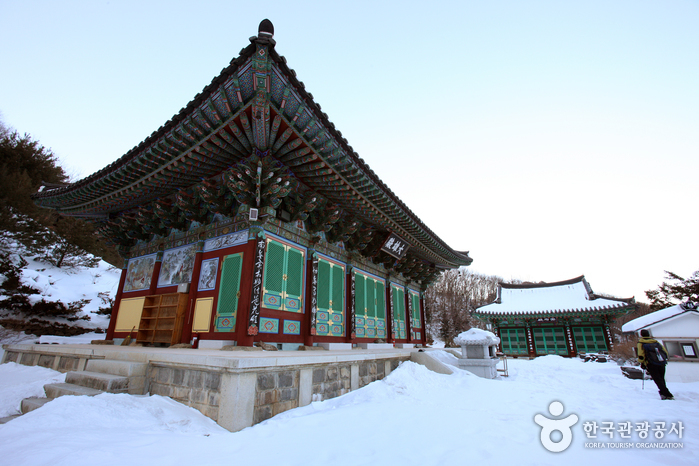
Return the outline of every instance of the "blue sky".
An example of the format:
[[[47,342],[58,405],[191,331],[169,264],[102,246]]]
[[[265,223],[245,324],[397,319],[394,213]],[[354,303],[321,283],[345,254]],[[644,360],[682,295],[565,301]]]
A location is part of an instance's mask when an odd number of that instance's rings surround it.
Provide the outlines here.
[[[277,48],[360,156],[416,214],[454,249],[471,251],[474,270],[511,279],[558,281],[585,274],[595,291],[625,297],[645,298],[643,291],[659,286],[665,269],[687,276],[699,268],[696,177],[699,169],[699,1],[654,1],[270,2],[30,1],[0,0],[0,42],[4,45],[0,89],[1,120],[52,149],[76,178],[86,176],[120,157],[171,118],[213,79],[246,44],[264,17],[274,22]]]

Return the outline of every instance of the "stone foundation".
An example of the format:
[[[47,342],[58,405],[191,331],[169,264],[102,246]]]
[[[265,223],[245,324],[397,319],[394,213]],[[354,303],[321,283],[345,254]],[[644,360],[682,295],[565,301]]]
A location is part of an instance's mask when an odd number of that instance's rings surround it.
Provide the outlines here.
[[[64,372],[83,371],[89,359],[104,359],[102,365],[116,361],[127,361],[147,364],[145,371],[145,391],[153,395],[166,396],[198,410],[228,430],[237,431],[263,421],[285,411],[342,395],[385,377],[402,362],[410,359],[411,352],[406,350],[367,350],[292,352],[231,352],[215,350],[121,347],[78,345],[47,346],[43,345],[7,345],[3,362],[13,361],[26,365],[39,365]]]
[[[197,370],[185,368],[164,366],[152,364],[148,366],[146,378],[146,390],[152,395],[166,396],[188,406],[195,408],[214,421],[218,421],[218,412],[220,397],[221,374],[217,371],[205,370]]]
[[[292,369],[278,372],[267,372],[257,373],[256,380],[256,388],[253,418],[253,424],[261,422],[279,413],[299,406],[299,399],[300,371]]]
[[[24,365],[31,366],[39,366],[55,370],[64,373],[85,370],[86,363],[91,357],[87,355],[83,356],[74,354],[49,353],[49,354],[34,352],[25,352],[6,350],[2,362],[13,362]]]
[[[181,365],[171,366],[161,363],[151,363],[148,368],[147,379],[149,393],[166,396],[196,409],[225,427],[234,430],[238,423],[248,417],[243,427],[256,424],[285,411],[319,401],[336,397],[362,387],[374,381],[383,379],[403,361],[410,359],[407,355],[403,358],[358,361],[339,364],[315,364],[288,366],[281,368],[262,368],[245,372],[247,379],[240,373],[231,373],[221,368],[189,368]],[[241,403],[252,404],[251,410],[239,410],[240,406],[225,406],[227,402],[237,398]],[[230,409],[236,411],[235,420],[225,418]],[[222,379],[227,379],[232,392],[226,392]]]

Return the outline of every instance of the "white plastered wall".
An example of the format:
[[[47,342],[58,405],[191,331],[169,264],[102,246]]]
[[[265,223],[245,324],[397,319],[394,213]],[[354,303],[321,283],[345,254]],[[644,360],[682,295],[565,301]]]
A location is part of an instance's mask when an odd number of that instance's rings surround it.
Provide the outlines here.
[[[699,315],[692,313],[686,313],[656,324],[649,326],[648,328],[652,336],[664,343],[664,340],[694,340],[699,347]],[[689,382],[699,382],[699,361],[670,361],[666,369],[666,380],[668,383]]]
[[[661,339],[665,338],[672,339],[676,338],[689,339],[699,339],[699,315],[692,313],[685,313],[652,325],[648,327],[652,336],[657,339]]]

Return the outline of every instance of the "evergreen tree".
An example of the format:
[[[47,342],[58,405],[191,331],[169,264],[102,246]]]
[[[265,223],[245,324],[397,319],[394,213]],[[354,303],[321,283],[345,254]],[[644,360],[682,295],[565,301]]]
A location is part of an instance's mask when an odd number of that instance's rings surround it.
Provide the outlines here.
[[[120,256],[114,248],[107,245],[98,238],[91,224],[76,218],[60,216],[57,212],[37,207],[30,197],[46,184],[63,184],[69,181],[67,174],[58,164],[57,156],[26,134],[22,136],[0,124],[0,234],[5,237],[9,236],[25,245],[30,251],[55,265],[90,265],[91,260],[83,260],[86,251],[103,258],[112,264],[118,266],[122,264]]]
[[[647,297],[651,300],[650,307],[651,311],[654,311],[666,308],[688,300],[695,302],[699,302],[699,270],[693,273],[689,278],[684,278],[672,272],[665,271],[666,279],[670,281],[669,283],[665,281],[655,290],[650,290],[645,292]]]
[[[56,183],[67,183],[67,177],[63,170],[59,167],[55,155],[27,135],[20,137],[17,132],[11,132],[5,129],[0,139],[0,230],[16,233],[30,234],[37,227],[33,222],[40,216],[38,207],[32,202],[30,195],[37,191],[43,182]],[[17,214],[21,214],[26,218],[22,221],[18,221]]]

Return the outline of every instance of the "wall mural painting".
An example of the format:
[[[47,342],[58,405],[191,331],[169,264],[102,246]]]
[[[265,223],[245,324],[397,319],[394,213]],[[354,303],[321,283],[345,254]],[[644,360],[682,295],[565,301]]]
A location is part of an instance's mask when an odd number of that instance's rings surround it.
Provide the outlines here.
[[[156,254],[140,257],[129,260],[127,269],[127,273],[123,290],[125,292],[137,291],[150,288],[151,281],[156,260]]]
[[[184,283],[190,283],[195,259],[196,249],[196,244],[191,245],[165,251],[163,257],[158,283],[158,287],[172,286]]]
[[[231,234],[211,239],[205,241],[204,248],[204,252],[235,246],[247,242],[248,236],[247,230],[244,230]]]
[[[198,291],[211,290],[215,289],[218,267],[218,257],[213,259],[209,259],[202,261],[201,266],[201,271],[198,287]]]

